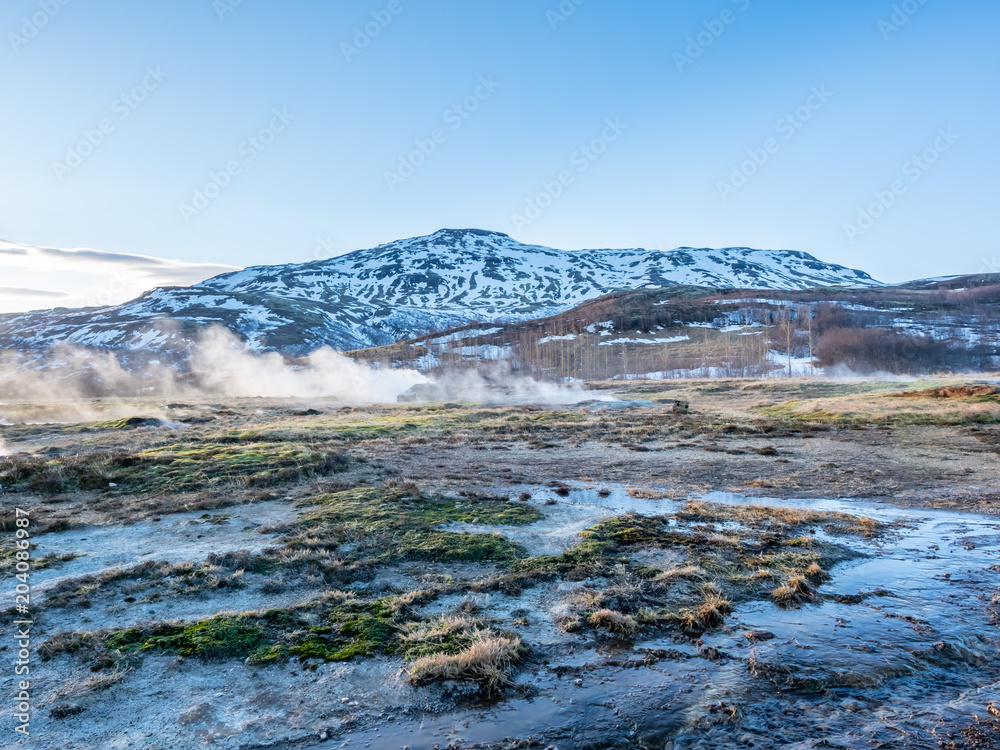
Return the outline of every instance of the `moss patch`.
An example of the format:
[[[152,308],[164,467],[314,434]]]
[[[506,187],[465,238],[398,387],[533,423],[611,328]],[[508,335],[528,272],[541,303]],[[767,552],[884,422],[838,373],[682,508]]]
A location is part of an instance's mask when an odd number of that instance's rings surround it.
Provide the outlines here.
[[[147,630],[137,628],[109,633],[106,643],[110,649],[131,653],[149,651],[210,659],[216,659],[248,656],[261,648],[268,638],[267,628],[247,616],[219,617],[186,625],[166,624]]]
[[[233,445],[198,443],[193,445],[176,444],[132,453],[124,452],[87,454],[62,458],[4,459],[0,464],[0,483],[14,490],[53,494],[77,490],[98,490],[116,493],[172,493],[204,489],[225,485],[267,486],[308,477],[343,471],[348,468],[348,459],[342,454],[306,446],[270,443]]]
[[[355,548],[344,556],[348,559],[364,559],[374,564],[386,564],[407,560],[506,562],[526,556],[523,548],[499,535],[450,532],[439,527],[452,521],[490,525],[527,525],[544,517],[535,508],[503,498],[475,495],[456,499],[427,497],[412,488],[383,489],[362,488],[322,496],[307,502],[312,509],[286,529],[295,535],[288,542],[288,549],[328,549],[332,551],[350,545]]]

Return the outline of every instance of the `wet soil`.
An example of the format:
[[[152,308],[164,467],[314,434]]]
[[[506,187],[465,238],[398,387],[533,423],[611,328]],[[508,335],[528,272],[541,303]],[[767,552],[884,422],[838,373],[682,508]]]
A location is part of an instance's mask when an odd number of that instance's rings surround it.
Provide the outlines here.
[[[604,520],[632,513],[648,516],[674,512],[685,499],[835,511],[900,523],[882,538],[831,537],[817,528],[815,538],[848,547],[856,555],[832,568],[813,601],[788,610],[769,600],[740,602],[721,627],[696,634],[647,627],[629,640],[593,630],[567,632],[562,625],[581,591],[607,581],[549,578],[515,591],[479,586],[502,571],[496,563],[395,563],[350,586],[360,592],[411,592],[447,581],[455,592],[422,605],[418,613],[431,618],[468,607],[523,638],[530,651],[504,692],[489,696],[470,683],[410,684],[403,658],[386,654],[339,663],[281,663],[264,667],[149,654],[112,684],[94,689],[89,665],[67,654],[34,665],[33,737],[12,747],[32,750],[262,748],[561,748],[565,750],[747,748],[888,748],[946,750],[1000,748],[1000,434],[994,424],[773,425],[758,431],[754,408],[798,395],[745,388],[700,392],[694,384],[663,394],[692,402],[693,414],[677,416],[667,408],[639,406],[607,414],[614,427],[604,439],[577,439],[572,423],[555,427],[550,437],[483,434],[471,427],[439,437],[360,435],[338,444],[356,461],[343,475],[258,489],[228,485],[211,493],[114,497],[107,493],[1,494],[4,509],[23,504],[59,523],[36,537],[38,555],[76,553],[82,556],[36,573],[32,581],[39,606],[36,645],[61,632],[129,627],[143,621],[191,621],[225,612],[287,607],[316,598],[325,588],[299,582],[277,590],[266,575],[247,574],[245,587],[184,597],[104,594],[87,609],[45,608],[47,592],[65,582],[150,561],[202,563],[212,553],[261,550],[281,541],[274,530],[306,511],[295,503],[338,488],[413,482],[425,493],[500,495],[535,506],[545,517],[533,524],[507,527],[455,522],[447,530],[504,535],[531,555],[558,555],[576,545],[582,532]],[[140,426],[126,435],[72,434],[36,425],[7,431],[5,451],[55,455],[123,446],[132,440],[169,442],[173,427]],[[248,410],[243,403],[231,411],[214,406],[211,424],[183,428],[184,440],[207,439],[220,429],[306,430],[329,419],[330,407],[286,419],[289,406]],[[686,564],[685,549],[640,547],[630,551],[628,562],[663,571]],[[13,692],[13,674],[0,674],[0,692]],[[5,640],[0,660],[12,654]]]

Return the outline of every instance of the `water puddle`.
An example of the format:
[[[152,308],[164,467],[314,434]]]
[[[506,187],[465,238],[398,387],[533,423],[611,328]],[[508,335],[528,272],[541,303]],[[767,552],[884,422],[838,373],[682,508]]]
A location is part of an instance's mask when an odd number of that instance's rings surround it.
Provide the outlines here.
[[[699,643],[670,635],[572,653],[549,649],[544,669],[522,673],[520,680],[534,695],[449,714],[401,719],[376,728],[335,737],[332,745],[352,748],[428,750],[530,737],[563,750],[603,747],[669,748],[822,747],[855,748],[887,747],[940,748],[948,735],[980,717],[989,717],[988,703],[1000,700],[1000,634],[997,629],[1000,603],[1000,524],[996,518],[937,510],[906,510],[864,501],[750,499],[726,493],[711,493],[700,499],[718,503],[817,509],[869,516],[881,521],[904,521],[892,535],[874,542],[849,536],[830,538],[864,555],[834,567],[832,580],[820,588],[823,601],[787,611],[768,601],[740,605],[725,627],[705,634]],[[607,493],[574,484],[565,498],[549,488],[510,488],[513,497],[526,490],[546,519],[521,528],[462,526],[471,531],[501,533],[525,545],[534,554],[556,554],[575,543],[579,531],[607,517],[624,513],[663,514],[678,509],[680,501],[636,499],[620,488]],[[746,637],[748,631],[763,631],[754,641]],[[659,655],[641,664],[651,651]]]
[[[53,568],[37,570],[32,575],[33,591],[38,595],[62,581],[154,560],[173,563],[203,559],[211,553],[221,554],[237,550],[259,551],[274,544],[274,535],[258,533],[255,529],[291,522],[300,511],[291,503],[283,501],[269,501],[251,505],[241,505],[210,512],[199,511],[166,515],[159,521],[142,521],[129,525],[88,526],[61,532],[48,533],[37,538],[36,558],[52,553],[61,554],[76,553],[82,556]]]
[[[681,502],[668,500],[653,500],[632,496],[626,489],[611,487],[595,487],[568,482],[560,488],[544,488],[517,486],[503,489],[499,492],[515,499],[525,493],[531,496],[529,502],[544,514],[545,518],[528,526],[520,527],[487,526],[480,524],[454,523],[444,527],[451,531],[501,534],[523,545],[531,555],[549,555],[560,554],[577,543],[580,532],[608,518],[632,512],[643,514],[657,514],[669,512],[680,507]]]

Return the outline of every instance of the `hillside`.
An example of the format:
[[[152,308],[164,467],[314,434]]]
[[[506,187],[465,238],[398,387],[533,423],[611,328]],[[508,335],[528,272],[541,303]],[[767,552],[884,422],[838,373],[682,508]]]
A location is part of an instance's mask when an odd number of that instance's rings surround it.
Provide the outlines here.
[[[390,345],[351,353],[360,360],[433,372],[457,367],[480,368],[498,363],[536,377],[595,380],[620,377],[753,377],[770,374],[809,374],[840,365],[852,373],[996,370],[1000,365],[1000,286],[992,276],[978,276],[950,282],[856,290],[714,290],[698,287],[634,290],[606,295],[554,316],[510,324],[465,326]]]

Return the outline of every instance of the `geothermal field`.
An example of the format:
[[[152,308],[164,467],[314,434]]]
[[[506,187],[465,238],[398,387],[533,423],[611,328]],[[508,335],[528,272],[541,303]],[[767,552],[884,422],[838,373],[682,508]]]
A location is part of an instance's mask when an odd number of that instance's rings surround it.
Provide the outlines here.
[[[1000,494],[1000,397],[994,380],[826,380],[818,379],[621,381],[576,388],[416,386],[397,403],[357,405],[327,399],[27,400],[0,405],[1,564],[12,591],[25,568],[31,598],[0,612],[7,629],[30,633],[31,737],[4,743],[33,750],[405,748],[935,748],[995,748],[1000,740]],[[16,696],[18,676],[7,670],[1,690]],[[0,644],[5,662],[18,660],[18,643]]]

